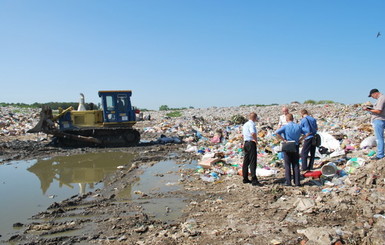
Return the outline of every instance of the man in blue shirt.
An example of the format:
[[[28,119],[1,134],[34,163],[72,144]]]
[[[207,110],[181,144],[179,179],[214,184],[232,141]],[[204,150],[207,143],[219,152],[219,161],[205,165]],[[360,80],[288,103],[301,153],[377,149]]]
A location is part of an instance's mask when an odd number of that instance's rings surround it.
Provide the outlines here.
[[[283,141],[295,141],[296,147],[295,152],[284,152],[285,172],[285,181],[284,186],[291,186],[292,179],[294,179],[294,183],[296,186],[300,186],[300,181],[299,158],[299,142],[306,136],[300,137],[305,134],[301,126],[293,122],[293,114],[287,114],[286,117],[287,124],[283,126],[275,132],[278,138]],[[291,174],[293,170],[293,175]]]
[[[315,157],[316,146],[312,144],[312,139],[317,132],[318,128],[316,120],[312,117],[308,115],[308,112],[305,108],[300,111],[302,118],[300,125],[303,131],[308,135],[305,139],[303,145],[301,153],[302,167],[302,171],[313,170],[314,161]],[[308,161],[309,155],[308,157],[310,151],[310,158],[308,163]]]
[[[258,181],[256,174],[257,154],[257,132],[255,124],[257,120],[257,113],[249,113],[249,121],[244,124],[242,129],[244,141],[244,158],[242,170],[243,176],[243,183],[252,183],[253,186],[263,186]],[[252,180],[250,181],[248,177],[248,171],[250,165],[250,168]]]

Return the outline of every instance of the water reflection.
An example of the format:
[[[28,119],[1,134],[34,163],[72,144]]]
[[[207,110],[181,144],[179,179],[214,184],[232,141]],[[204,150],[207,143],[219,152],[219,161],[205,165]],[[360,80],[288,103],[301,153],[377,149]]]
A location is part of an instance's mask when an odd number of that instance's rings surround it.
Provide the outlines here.
[[[94,184],[100,181],[108,174],[116,170],[117,166],[130,164],[133,158],[133,154],[118,152],[103,152],[99,153],[85,154],[69,156],[59,156],[48,159],[40,160],[35,164],[27,169],[29,171],[35,174],[39,178],[43,194],[45,194],[53,182],[58,182],[61,189],[64,186],[74,189],[77,184],[79,187],[79,193],[83,194],[87,192],[87,185],[90,189],[94,189]]]

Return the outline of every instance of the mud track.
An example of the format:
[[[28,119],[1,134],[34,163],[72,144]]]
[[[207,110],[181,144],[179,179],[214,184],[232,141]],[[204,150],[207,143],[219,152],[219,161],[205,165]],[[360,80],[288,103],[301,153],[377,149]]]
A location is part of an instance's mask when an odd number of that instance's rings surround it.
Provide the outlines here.
[[[186,144],[169,144],[163,145],[150,144],[131,148],[112,148],[106,150],[129,152],[134,153],[136,157],[131,168],[118,170],[104,181],[106,187],[81,196],[77,195],[58,203],[54,203],[44,212],[34,215],[29,224],[16,224],[21,228],[8,242],[15,244],[383,244],[385,232],[385,220],[381,215],[385,213],[385,186],[384,161],[371,162],[358,173],[349,177],[350,184],[339,190],[329,193],[322,193],[323,186],[314,185],[310,179],[303,179],[304,186],[300,188],[282,186],[283,168],[276,177],[263,177],[259,179],[265,186],[255,187],[241,182],[240,176],[223,176],[219,181],[211,183],[202,181],[193,169],[181,169],[180,174],[184,178],[180,180],[181,190],[153,195],[143,194],[139,199],[144,203],[152,198],[171,197],[181,197],[184,207],[183,212],[177,219],[167,222],[161,221],[145,211],[141,205],[130,200],[118,197],[116,193],[130,185],[145,167],[149,167],[160,161],[173,159],[178,163],[193,164],[200,158],[196,155],[184,152]],[[73,149],[47,146],[48,140],[37,140],[24,139],[11,139],[0,144],[3,161],[39,158],[51,156],[79,154],[104,150],[99,148],[89,148]],[[164,212],[173,212],[173,210],[164,210]]]

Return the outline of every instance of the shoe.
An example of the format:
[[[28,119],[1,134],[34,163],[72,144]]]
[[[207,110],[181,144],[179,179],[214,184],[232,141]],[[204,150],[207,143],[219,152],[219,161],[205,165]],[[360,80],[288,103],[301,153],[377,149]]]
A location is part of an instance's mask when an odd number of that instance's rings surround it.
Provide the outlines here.
[[[284,186],[291,186],[293,185],[286,183],[281,184]]]
[[[379,160],[383,158],[378,158],[376,155],[375,157],[371,157],[370,160]]]
[[[253,186],[262,186],[264,185],[257,180],[252,180],[251,182]]]
[[[246,183],[244,184],[248,183],[252,183],[253,182],[248,179],[243,179],[243,183]]]
[[[302,184],[298,184],[298,185],[295,186],[297,187],[302,187],[303,185]]]

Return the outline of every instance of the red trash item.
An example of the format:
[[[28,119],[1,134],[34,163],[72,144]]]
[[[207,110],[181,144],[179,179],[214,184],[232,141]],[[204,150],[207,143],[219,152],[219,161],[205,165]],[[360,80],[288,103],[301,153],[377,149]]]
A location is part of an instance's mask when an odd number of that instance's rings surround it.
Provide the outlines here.
[[[238,170],[238,175],[243,176],[243,173],[242,168]]]
[[[243,176],[243,171],[241,167],[238,171],[238,175]],[[249,171],[248,175],[250,176],[251,174]]]
[[[322,175],[322,171],[306,171],[308,172],[304,173],[304,177],[309,177],[318,178]]]

